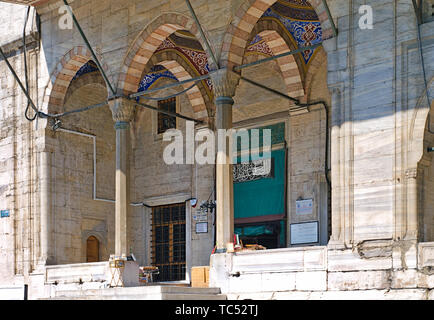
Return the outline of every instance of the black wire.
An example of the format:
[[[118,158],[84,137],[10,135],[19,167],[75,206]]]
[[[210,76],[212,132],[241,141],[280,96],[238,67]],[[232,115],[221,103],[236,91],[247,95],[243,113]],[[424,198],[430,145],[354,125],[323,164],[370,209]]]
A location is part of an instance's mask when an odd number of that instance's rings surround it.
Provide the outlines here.
[[[325,169],[325,177],[330,190],[332,185],[330,179],[328,175],[329,171],[329,163],[328,159],[329,155],[329,148],[330,144],[329,133],[329,108],[326,102],[324,101],[319,101],[315,102],[303,104],[301,103],[296,103],[297,106],[303,107],[307,107],[316,105],[320,104],[324,107],[326,115],[326,136],[325,157],[325,161],[324,165]]]
[[[191,85],[191,86],[184,90],[180,92],[176,93],[175,94],[164,97],[154,97],[156,98],[144,96],[140,96],[140,98],[147,100],[159,101],[166,100],[176,97],[185,93],[191,89],[195,86],[200,82],[200,80],[195,82]]]
[[[27,52],[26,33],[26,29],[30,13],[31,6],[28,6],[23,30],[23,49],[25,76],[26,87],[26,91],[29,92],[29,82],[28,75],[27,56]],[[28,121],[34,121],[38,115],[38,111],[37,113],[36,111],[33,117],[29,117],[28,115],[29,109],[31,105],[29,99],[27,99],[27,105],[25,111],[25,116]]]

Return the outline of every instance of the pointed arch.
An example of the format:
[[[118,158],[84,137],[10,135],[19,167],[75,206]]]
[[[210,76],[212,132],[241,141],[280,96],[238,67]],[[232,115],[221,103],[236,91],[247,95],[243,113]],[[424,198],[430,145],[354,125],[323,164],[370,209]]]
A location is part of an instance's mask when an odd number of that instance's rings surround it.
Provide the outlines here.
[[[240,6],[226,31],[223,41],[220,59],[220,65],[231,69],[233,67],[242,63],[245,49],[252,31],[259,20],[267,9],[277,2],[277,0],[245,0]],[[323,40],[330,39],[333,35],[332,25],[328,17],[326,9],[321,0],[312,0],[308,2],[314,9],[321,23]]]
[[[281,26],[274,21],[266,20],[260,20],[253,29],[248,41],[249,44],[257,34],[265,41],[272,52],[274,56],[295,50],[296,47],[292,43],[287,34],[283,31]],[[291,56],[282,57],[276,60],[280,68],[283,78],[288,90],[288,95],[296,97],[301,97],[305,95],[303,83],[304,73],[300,60],[291,55]]]
[[[145,70],[149,70],[153,66],[158,64],[163,66],[168,70],[180,81],[187,80],[200,75],[189,65],[187,60],[182,57],[175,51],[164,51],[153,54]],[[201,120],[205,120],[214,108],[212,100],[213,98],[203,81],[202,81],[186,92],[192,106],[195,118]],[[185,89],[191,86],[191,82],[183,85]]]
[[[322,47],[320,47],[313,58],[309,65],[305,78],[304,83],[305,97],[305,101],[309,101],[309,98],[311,94],[312,86],[312,82],[315,75],[323,64],[328,62],[327,61],[327,55],[325,51]]]
[[[44,96],[42,107],[43,111],[50,113],[54,113],[60,111],[63,107],[68,89],[72,81],[78,70],[85,64],[92,59],[92,54],[85,46],[76,46],[67,52],[59,61],[51,73],[50,78],[46,86]],[[107,64],[102,62],[104,70],[108,69]],[[102,56],[97,55],[99,60],[102,61]]]
[[[190,18],[182,14],[174,13],[164,13],[156,18],[146,26],[136,39],[128,52],[121,69],[118,86],[122,93],[127,94],[135,93],[141,80],[142,73],[150,59],[157,49],[166,38],[176,31],[183,30],[187,30],[194,35],[201,44],[208,57],[210,56],[201,38],[197,24]],[[211,69],[217,67],[210,62]]]
[[[426,96],[426,91],[424,90],[422,94],[417,101],[409,126],[409,135],[408,150],[409,156],[408,163],[409,161],[409,166],[414,165],[420,161],[423,157],[425,152],[424,141],[427,133],[428,123],[428,114],[434,111],[434,103],[430,106],[427,105]],[[429,92],[434,92],[434,77],[428,81],[428,86]],[[434,116],[431,116],[431,121],[434,117]]]

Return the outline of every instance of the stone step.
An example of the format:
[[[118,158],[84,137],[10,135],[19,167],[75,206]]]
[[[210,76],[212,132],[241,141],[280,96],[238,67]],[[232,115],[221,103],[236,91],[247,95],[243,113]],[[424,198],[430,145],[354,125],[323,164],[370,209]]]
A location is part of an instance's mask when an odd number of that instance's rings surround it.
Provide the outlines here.
[[[189,287],[160,285],[158,286],[144,286],[140,287],[118,288],[93,289],[83,290],[70,290],[58,291],[55,293],[55,297],[49,298],[55,300],[100,300],[127,299],[132,300],[136,299],[145,300],[226,300],[226,296],[221,294],[220,288],[195,288]]]
[[[40,299],[41,300],[185,300],[227,300],[226,295],[220,294],[213,295],[195,294],[165,294],[161,295],[117,295],[109,296],[111,295],[99,296],[90,296],[86,295],[76,296],[61,296],[57,297]]]

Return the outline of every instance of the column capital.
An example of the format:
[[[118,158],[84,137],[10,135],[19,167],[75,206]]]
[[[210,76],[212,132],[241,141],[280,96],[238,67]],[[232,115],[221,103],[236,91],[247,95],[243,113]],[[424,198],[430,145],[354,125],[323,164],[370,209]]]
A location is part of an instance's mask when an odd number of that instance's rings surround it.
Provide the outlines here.
[[[406,179],[416,179],[418,174],[418,169],[416,168],[410,168],[405,171],[405,175]]]
[[[109,106],[112,113],[113,120],[117,123],[128,123],[133,119],[134,109],[134,103],[131,101],[125,98],[121,97],[122,98],[117,98],[109,101]]]
[[[225,68],[224,69],[220,69],[216,71],[211,74],[211,79],[213,83],[213,88],[216,99],[220,97],[227,97],[231,98],[235,95],[235,91],[240,79],[240,75]]]

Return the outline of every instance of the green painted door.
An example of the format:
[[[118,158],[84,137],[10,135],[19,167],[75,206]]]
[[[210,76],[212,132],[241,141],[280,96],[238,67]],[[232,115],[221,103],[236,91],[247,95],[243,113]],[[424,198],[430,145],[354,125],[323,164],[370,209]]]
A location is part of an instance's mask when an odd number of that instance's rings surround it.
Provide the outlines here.
[[[271,129],[271,142],[273,149],[270,154],[258,161],[257,156],[263,156],[258,151],[252,152],[248,160],[241,163],[241,154],[237,158],[237,163],[234,167],[234,209],[235,233],[239,234],[244,244],[260,244],[270,249],[284,247],[286,246],[285,231],[286,173],[285,123],[278,124],[254,129],[259,129],[260,145],[262,148],[262,133],[264,129]],[[249,129],[250,144],[251,146],[251,132]],[[238,150],[242,149],[238,142]]]

